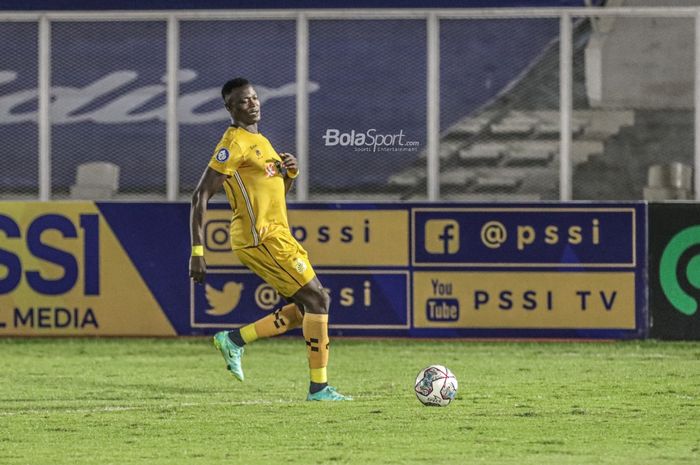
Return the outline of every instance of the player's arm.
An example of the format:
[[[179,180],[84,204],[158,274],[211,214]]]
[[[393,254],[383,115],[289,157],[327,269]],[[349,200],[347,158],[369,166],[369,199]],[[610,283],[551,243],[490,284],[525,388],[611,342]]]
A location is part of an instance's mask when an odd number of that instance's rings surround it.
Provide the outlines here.
[[[202,250],[204,242],[204,232],[203,228],[208,202],[213,195],[220,189],[228,176],[208,167],[207,167],[200,180],[193,194],[192,199],[190,216],[191,228],[191,237],[193,249],[193,253],[190,259],[189,268],[189,276],[197,283],[203,283],[206,275],[206,264],[203,255],[198,255],[194,250]]]
[[[291,178],[287,176],[285,176],[284,180],[285,190],[285,194],[287,194],[291,189],[294,183],[294,178]]]
[[[284,178],[285,189],[285,193],[288,193],[294,184],[294,180],[299,174],[298,168],[298,164],[297,160],[295,156],[289,153],[280,153],[280,158],[281,156],[283,166],[287,169],[287,174]]]

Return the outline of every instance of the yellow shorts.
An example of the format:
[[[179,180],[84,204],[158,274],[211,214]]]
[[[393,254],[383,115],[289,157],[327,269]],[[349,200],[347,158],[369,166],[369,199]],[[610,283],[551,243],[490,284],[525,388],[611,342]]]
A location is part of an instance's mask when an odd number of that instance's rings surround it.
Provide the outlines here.
[[[256,247],[249,247],[235,250],[240,261],[278,291],[284,297],[291,297],[302,287],[314,279],[315,273],[309,261],[307,252],[296,240],[289,231],[281,229],[270,234]]]

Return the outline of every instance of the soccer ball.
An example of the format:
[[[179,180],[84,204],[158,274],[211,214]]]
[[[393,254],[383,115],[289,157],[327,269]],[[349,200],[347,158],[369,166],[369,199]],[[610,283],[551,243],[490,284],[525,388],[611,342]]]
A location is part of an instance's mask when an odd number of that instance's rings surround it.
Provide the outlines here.
[[[446,367],[441,365],[431,365],[421,370],[418,374],[415,383],[414,390],[419,401],[426,406],[438,406],[443,407],[449,405],[454,398],[458,388],[458,383],[456,378],[452,372]]]

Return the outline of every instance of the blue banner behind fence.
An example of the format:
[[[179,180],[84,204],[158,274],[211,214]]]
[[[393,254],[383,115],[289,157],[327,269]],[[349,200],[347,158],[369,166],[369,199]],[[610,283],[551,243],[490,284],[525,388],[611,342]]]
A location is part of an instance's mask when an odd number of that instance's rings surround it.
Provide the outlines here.
[[[343,21],[313,20],[309,24],[310,111],[309,156],[310,189],[360,189],[367,185],[384,186],[391,175],[418,161],[426,143],[426,28],[424,20]],[[63,21],[52,24],[52,95],[52,192],[65,194],[75,181],[77,165],[89,161],[111,161],[121,168],[119,191],[164,194],[166,162],[166,21],[82,22]],[[180,133],[179,169],[181,192],[191,192],[230,119],[221,102],[220,87],[226,80],[245,75],[255,84],[262,102],[261,130],[279,151],[296,152],[296,23],[290,20],[246,21],[181,21],[180,26],[180,58],[178,118]],[[443,20],[441,38],[441,126],[446,128],[490,101],[532,64],[558,35],[558,21],[550,20],[480,20]],[[2,158],[12,169],[2,174],[0,190],[10,192],[37,189],[37,24],[0,23],[0,51],[4,57],[0,70],[0,129]],[[349,164],[362,167],[349,176],[344,168]],[[232,46],[245,37],[246,47]]]

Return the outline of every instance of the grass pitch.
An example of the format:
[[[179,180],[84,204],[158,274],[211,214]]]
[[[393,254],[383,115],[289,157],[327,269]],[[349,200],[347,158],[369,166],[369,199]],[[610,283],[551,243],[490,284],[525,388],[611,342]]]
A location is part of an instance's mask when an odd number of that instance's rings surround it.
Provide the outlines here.
[[[206,338],[148,339],[0,339],[0,465],[29,464],[118,464],[364,464],[465,463],[476,464],[700,464],[700,344],[644,342],[586,343],[528,343],[334,339],[329,371],[333,385],[356,398],[355,402],[313,403],[304,401],[308,382],[304,342],[298,337],[255,342],[248,347],[244,360],[246,383],[238,383],[224,368],[223,359]],[[460,385],[457,399],[447,408],[423,408],[411,390],[417,370],[431,363],[445,364],[457,375]]]

